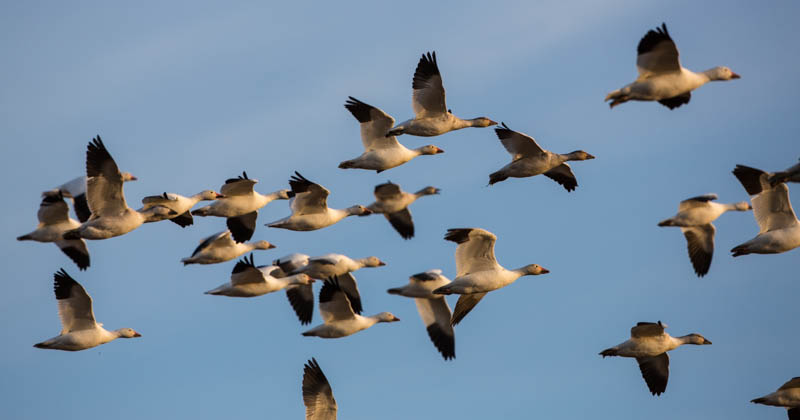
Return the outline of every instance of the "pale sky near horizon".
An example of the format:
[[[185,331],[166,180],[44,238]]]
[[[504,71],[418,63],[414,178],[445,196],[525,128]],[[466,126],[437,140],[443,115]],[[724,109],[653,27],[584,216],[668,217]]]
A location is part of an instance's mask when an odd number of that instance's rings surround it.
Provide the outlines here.
[[[447,2],[284,4],[191,2],[6,2],[0,5],[0,78],[1,175],[8,181],[0,226],[5,286],[0,298],[0,419],[192,418],[277,419],[304,418],[300,388],[303,362],[315,356],[332,385],[342,419],[674,419],[786,419],[786,410],[748,403],[800,374],[797,333],[800,251],[732,258],[728,250],[759,232],[752,213],[728,213],[717,219],[716,251],[708,276],[695,277],[680,230],[655,225],[675,213],[679,200],[714,191],[723,203],[747,200],[747,194],[731,172],[737,163],[775,171],[795,164],[800,156],[797,22],[800,8],[796,2],[613,2]],[[211,188],[246,170],[263,193],[285,188],[294,170],[330,189],[329,206],[339,208],[373,202],[373,186],[391,180],[410,192],[431,184],[443,190],[412,205],[417,237],[405,242],[381,216],[353,218],[316,232],[291,232],[263,226],[290,213],[286,202],[273,202],[260,211],[254,238],[274,242],[279,248],[253,254],[259,266],[291,252],[380,257],[389,265],[357,272],[366,314],[390,310],[402,320],[333,341],[306,337],[283,292],[247,300],[203,295],[228,280],[235,261],[209,266],[181,266],[200,239],[225,228],[223,218],[199,218],[186,230],[167,222],[150,224],[122,237],[88,243],[93,265],[83,273],[53,245],[13,240],[35,228],[40,193],[84,173],[86,143],[99,133],[120,168],[140,178],[124,187],[129,205],[137,207],[142,197],[167,191],[188,195]],[[564,153],[582,148],[598,158],[572,164],[580,186],[571,194],[546,177],[507,180],[487,188],[488,175],[510,161],[492,130],[470,128],[432,138],[398,137],[409,148],[433,143],[446,151],[382,173],[337,169],[338,163],[362,153],[357,121],[342,106],[349,95],[382,109],[400,121],[411,117],[411,77],[421,53],[435,50],[452,112],[465,118],[486,116],[535,137],[543,148]],[[537,262],[552,273],[523,279],[486,297],[456,328],[456,360],[445,362],[429,340],[412,300],[385,293],[417,272],[438,267],[454,278],[454,244],[442,239],[447,228],[480,226],[498,235],[497,260],[510,269]],[[685,67],[698,71],[726,64],[743,78],[706,85],[694,92],[690,103],[672,111],[658,104],[630,102],[609,111],[604,95],[636,79],[635,48],[643,34],[666,21]],[[35,349],[31,346],[60,332],[51,275],[63,266],[93,296],[96,318],[108,328],[132,327],[144,335],[76,353]],[[651,396],[633,359],[601,358],[597,353],[627,339],[635,322],[664,320],[673,336],[699,332],[715,344],[673,350],[668,390],[660,397]],[[800,188],[789,186],[795,205]],[[312,326],[322,322],[316,309]]]

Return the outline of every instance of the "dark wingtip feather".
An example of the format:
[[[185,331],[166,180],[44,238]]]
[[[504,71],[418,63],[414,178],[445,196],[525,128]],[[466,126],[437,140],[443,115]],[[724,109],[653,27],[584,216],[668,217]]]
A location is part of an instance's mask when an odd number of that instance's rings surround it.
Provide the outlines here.
[[[371,111],[373,107],[349,95],[349,100],[345,103],[344,107],[349,110],[354,117],[361,123],[365,123],[371,121]]]
[[[749,195],[756,195],[762,192],[761,175],[767,174],[764,171],[744,165],[738,165],[738,163],[733,171],[733,173],[743,186]]]
[[[665,40],[672,41],[672,40],[667,30],[666,24],[662,22],[662,27],[656,27],[654,30],[650,29],[640,41],[637,47],[637,55],[639,55],[652,51],[656,45]]]
[[[335,293],[341,290],[339,283],[338,276],[334,276],[325,280],[320,290],[319,297],[319,303],[323,303],[331,301]]]
[[[90,265],[90,256],[82,252],[78,249],[73,247],[67,247],[61,249],[63,253],[69,257],[78,267],[82,271],[86,270]]]
[[[413,77],[412,84],[412,89],[422,89],[427,87],[429,79],[434,76],[440,76],[435,51],[422,55],[419,61]]]
[[[78,283],[62,268],[54,274],[54,293],[57,300],[68,299],[70,296],[71,288]]]
[[[453,335],[441,328],[440,324],[434,323],[427,327],[428,335],[435,346],[439,351],[444,359],[445,360],[450,360],[455,358],[455,340]]]
[[[246,256],[236,263],[232,271],[232,274],[240,273],[250,268],[255,268],[253,254],[252,252],[249,257],[250,259]]]
[[[469,240],[469,234],[472,229],[470,228],[455,228],[451,229],[448,229],[444,237],[445,240],[454,242],[460,244]]]

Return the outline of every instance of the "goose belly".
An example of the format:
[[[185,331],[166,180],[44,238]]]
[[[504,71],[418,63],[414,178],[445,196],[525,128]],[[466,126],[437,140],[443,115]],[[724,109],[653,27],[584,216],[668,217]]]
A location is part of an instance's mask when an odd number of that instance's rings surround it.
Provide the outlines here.
[[[212,205],[209,206],[209,215],[223,217],[237,217],[257,210],[266,205],[261,203],[252,196],[232,196],[224,199],[215,201]]]
[[[82,229],[81,236],[86,239],[96,240],[101,239],[107,239],[125,234],[139,227],[143,222],[143,217],[137,212],[130,209],[120,216],[102,216],[86,223]]]

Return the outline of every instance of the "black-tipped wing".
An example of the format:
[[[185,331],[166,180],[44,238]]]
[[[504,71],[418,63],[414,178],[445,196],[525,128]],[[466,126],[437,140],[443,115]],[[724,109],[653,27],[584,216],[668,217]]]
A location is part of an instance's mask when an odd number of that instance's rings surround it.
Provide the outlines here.
[[[324,212],[327,208],[327,198],[330,191],[320,185],[310,181],[304,177],[299,172],[295,172],[295,175],[291,177],[289,183],[293,194],[295,194],[291,201],[290,206],[294,214],[312,214]]]
[[[643,377],[650,391],[654,395],[659,395],[666,391],[669,374],[669,358],[666,352],[657,356],[649,357],[637,357],[636,359]]]
[[[451,321],[451,325],[454,326],[458,324],[480,301],[486,294],[485,292],[483,293],[477,293],[460,295],[453,313]]]
[[[687,92],[680,95],[673,97],[659,100],[658,102],[672,110],[684,104],[689,104],[691,97],[691,92]]]
[[[737,165],[733,172],[751,197],[751,202],[755,218],[759,226],[761,233],[792,226],[797,223],[797,218],[790,203],[788,187],[782,183],[777,184],[773,187],[768,181],[768,174],[761,170],[741,165]]]
[[[54,292],[57,300],[59,316],[62,324],[62,334],[74,331],[93,329],[96,325],[92,307],[92,299],[81,285],[72,278],[62,269],[54,274]]]
[[[399,185],[391,182],[388,182],[383,184],[377,185],[374,189],[374,194],[377,200],[388,200],[397,197],[403,193]]]
[[[350,302],[350,304],[354,313],[359,314],[363,311],[360,295],[356,279],[352,273],[349,272],[342,275],[338,276],[338,280],[340,288],[347,296]]]
[[[116,164],[99,136],[97,136],[88,144],[86,156],[87,192],[87,202],[92,215],[99,217],[106,215],[116,216],[128,208],[123,193],[123,178]]]
[[[666,25],[663,22],[661,27],[648,31],[640,41],[637,48],[637,66],[639,73],[639,79],[644,79],[657,74],[680,71],[679,53],[675,44],[668,33]]]
[[[702,277],[707,274],[713,257],[714,245],[715,227],[710,223],[705,225],[693,227],[682,227],[681,229],[687,241],[688,254],[698,277]]]
[[[797,408],[789,408],[787,412],[789,420],[800,420],[800,407],[795,407]]]
[[[331,387],[327,379],[316,360],[313,358],[305,364],[302,385],[303,400],[306,410],[306,420],[335,420],[337,413],[337,405],[333,395]]]
[[[193,225],[193,217],[190,210],[186,212],[175,217],[169,220],[178,225],[184,228],[188,226]]]
[[[293,309],[302,325],[308,324],[313,320],[314,298],[312,284],[300,285],[292,286],[286,290],[286,295]]]
[[[42,192],[42,200],[37,215],[39,222],[44,225],[51,225],[60,223],[69,220],[69,209],[60,190],[54,190],[50,191]]]
[[[778,390],[781,390],[795,388],[800,388],[800,377],[795,377],[783,384]]]
[[[451,311],[444,297],[426,299],[416,298],[415,301],[419,314],[427,330],[429,337],[434,345],[446,360],[455,358],[455,344],[454,331],[451,322]]]
[[[713,193],[706,194],[689,198],[682,201],[679,204],[678,210],[681,211],[700,206],[707,206],[707,203],[718,199],[717,195]]]
[[[497,264],[494,252],[494,247],[497,237],[493,234],[483,229],[477,228],[458,228],[456,229],[448,229],[444,239],[458,243],[455,254],[457,272],[457,276],[462,276],[474,272],[497,269]]]
[[[412,82],[413,93],[412,98],[412,108],[417,118],[444,114],[448,112],[445,99],[445,92],[438,66],[435,52],[431,53],[423,54],[418,64]]]
[[[220,189],[220,193],[225,196],[234,196],[249,195],[254,193],[254,186],[258,181],[247,177],[246,172],[242,172],[244,174],[236,178],[227,179],[225,183]]]
[[[574,191],[578,185],[576,178],[569,165],[563,162],[562,164],[544,173],[544,175],[561,185],[569,192]]]
[[[252,238],[252,236],[256,227],[256,221],[258,214],[257,210],[237,217],[227,218],[227,226],[230,231],[235,242],[240,243],[244,242]]]
[[[234,244],[230,232],[226,230],[210,236],[204,239],[192,253],[192,257],[196,255],[204,250],[208,248],[219,246],[228,246]]]
[[[347,294],[341,288],[339,284],[339,278],[335,276],[325,280],[319,294],[319,306],[320,312],[325,323],[333,321],[351,320],[356,317]]]
[[[634,338],[651,337],[663,335],[665,327],[659,320],[657,323],[647,322],[638,322],[637,325],[631,328],[631,337]]]
[[[400,211],[392,213],[384,213],[385,217],[396,231],[405,239],[411,239],[414,235],[414,226],[412,216],[408,208],[406,208]]]
[[[90,258],[86,242],[82,239],[76,239],[72,240],[62,240],[56,241],[56,245],[60,248],[62,252],[66,255],[78,266],[80,270],[86,270],[90,265]]]
[[[366,151],[391,147],[395,147],[399,145],[395,136],[386,136],[386,133],[391,129],[395,122],[395,119],[380,109],[362,102],[355,98],[349,97],[348,101],[344,105],[360,123],[361,137],[363,146]]]
[[[89,208],[86,195],[85,193],[73,196],[73,209],[78,219],[81,223],[86,222],[91,216],[91,211]]]
[[[495,128],[495,132],[504,147],[512,156],[512,160],[516,160],[525,157],[541,155],[544,151],[536,142],[533,138],[525,134],[510,129],[505,123],[501,123],[501,127]]]

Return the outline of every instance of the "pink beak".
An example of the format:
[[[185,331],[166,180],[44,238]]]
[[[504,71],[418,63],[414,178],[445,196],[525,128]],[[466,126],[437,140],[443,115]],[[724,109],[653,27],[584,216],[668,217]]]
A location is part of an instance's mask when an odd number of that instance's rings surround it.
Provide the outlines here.
[[[741,78],[741,76],[735,73],[732,73],[731,78],[732,79],[737,79]]]

